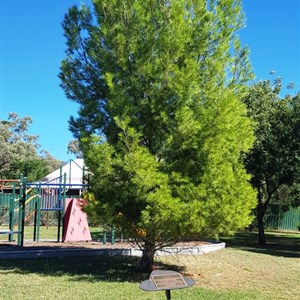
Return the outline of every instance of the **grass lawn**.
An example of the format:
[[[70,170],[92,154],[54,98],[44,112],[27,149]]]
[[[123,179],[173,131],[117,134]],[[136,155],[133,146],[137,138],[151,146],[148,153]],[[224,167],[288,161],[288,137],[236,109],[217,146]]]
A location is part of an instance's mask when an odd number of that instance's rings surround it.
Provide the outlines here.
[[[195,286],[190,288],[172,291],[172,299],[297,299],[300,294],[300,234],[279,233],[271,232],[267,234],[270,245],[263,247],[256,246],[257,234],[249,233],[239,234],[232,238],[224,238],[227,244],[226,249],[205,255],[194,256],[182,255],[157,258],[157,265],[167,269],[173,269],[193,278],[196,282]],[[57,259],[15,260],[0,260],[0,299],[24,299],[70,299],[74,300],[89,299],[166,299],[164,292],[145,292],[139,289],[139,283],[148,278],[148,274],[136,273],[136,267],[139,259],[134,257],[85,257]]]
[[[40,226],[40,237],[39,235],[40,240],[57,240],[58,234],[58,226]],[[103,228],[95,227],[89,227],[91,234],[93,240],[103,239]],[[34,226],[25,226],[24,235],[24,239],[27,240],[32,240],[34,235]],[[7,241],[8,239],[8,235],[2,235],[1,233],[0,237],[0,241]],[[106,231],[107,236],[108,240],[110,240],[111,234],[111,230],[109,227]],[[8,230],[10,226],[0,225],[0,230]],[[115,233],[115,238],[120,238],[121,234],[122,233],[116,232]],[[62,238],[62,226],[60,229],[60,238]],[[14,234],[14,240],[17,240],[17,234]],[[17,230],[17,226],[15,226],[13,230]]]

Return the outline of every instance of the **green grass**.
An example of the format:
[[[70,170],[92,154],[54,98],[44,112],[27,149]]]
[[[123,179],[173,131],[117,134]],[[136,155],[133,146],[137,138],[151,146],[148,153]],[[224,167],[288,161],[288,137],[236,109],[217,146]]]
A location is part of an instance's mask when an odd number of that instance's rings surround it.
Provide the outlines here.
[[[224,238],[228,244],[225,250],[221,250],[207,255],[191,256],[184,255],[161,257],[157,259],[156,264],[161,268],[178,270],[185,275],[193,278],[196,282],[194,287],[172,291],[172,299],[274,299],[296,299],[300,293],[300,271],[299,234],[277,233],[272,232],[267,235],[271,245],[264,247],[259,247],[256,242],[256,235],[252,233],[243,233],[231,238]],[[139,289],[139,283],[148,278],[148,274],[143,274],[136,271],[136,267],[139,259],[134,257],[95,257],[84,257],[57,259],[14,260],[0,260],[0,283],[1,299],[24,299],[70,299],[74,300],[89,299],[154,299],[166,299],[164,292],[145,292]]]
[[[56,240],[58,235],[58,226],[40,226],[40,240]],[[89,227],[91,234],[93,240],[102,240],[103,238],[103,228],[97,227]],[[34,226],[25,226],[24,235],[24,239],[27,240],[33,240]],[[9,236],[5,235],[0,235],[0,241],[7,241]],[[8,226],[0,225],[0,230],[8,230],[9,228]],[[111,231],[107,229],[107,238],[110,238],[111,234]],[[120,233],[116,231],[116,238],[120,237]],[[60,230],[60,237],[62,234],[62,227]],[[15,234],[13,239],[17,239],[17,235]],[[17,226],[13,229],[17,230]]]
[[[144,292],[139,289],[139,283],[148,277],[146,274],[136,273],[135,268],[137,262],[136,258],[86,257],[81,259],[68,258],[61,260],[26,260],[0,261],[0,281],[1,299],[113,299],[165,299],[164,292]],[[217,290],[206,288],[194,287],[182,290],[172,291],[172,296],[176,299],[257,299],[254,292],[248,291],[246,292],[232,289],[227,291]]]
[[[275,256],[294,257],[300,258],[300,232],[289,232],[267,231],[266,234],[267,245],[262,246],[257,243],[258,237],[257,232],[247,232],[239,233],[232,237],[222,238],[222,240],[226,242],[227,247],[236,248],[243,250],[248,251],[267,254]]]

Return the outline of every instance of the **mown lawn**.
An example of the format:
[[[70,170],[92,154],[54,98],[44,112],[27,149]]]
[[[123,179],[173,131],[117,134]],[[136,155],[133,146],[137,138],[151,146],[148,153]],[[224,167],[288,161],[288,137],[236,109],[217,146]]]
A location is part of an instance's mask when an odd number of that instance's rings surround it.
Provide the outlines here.
[[[172,299],[297,299],[300,294],[300,234],[268,233],[269,245],[265,247],[259,247],[256,243],[256,235],[251,233],[244,233],[231,238],[224,238],[227,244],[226,249],[205,255],[195,256],[182,255],[157,258],[156,263],[158,267],[177,270],[184,274],[193,278],[196,282],[195,286],[190,288],[172,291]],[[57,259],[15,260],[0,260],[0,299],[70,299],[74,300],[89,299],[166,299],[164,292],[145,292],[139,289],[140,282],[148,278],[148,274],[143,274],[136,271],[139,258],[129,257],[85,257]]]
[[[57,240],[58,234],[58,226],[40,226],[40,234],[39,236],[40,240]],[[103,235],[104,231],[102,227],[89,227],[91,234],[93,240],[103,240]],[[34,226],[30,225],[31,226],[25,226],[24,235],[24,239],[27,240],[32,240],[34,235]],[[110,240],[111,236],[111,228],[106,228],[105,232],[106,230],[107,239]],[[2,235],[1,233],[0,237],[0,241],[7,241],[8,239],[8,235]],[[8,230],[10,226],[6,225],[0,225],[0,230]],[[116,239],[120,239],[121,235],[121,233],[117,231],[115,233],[115,237]],[[62,226],[60,229],[60,238],[62,238]],[[14,240],[17,240],[17,234],[14,234]],[[17,230],[17,226],[15,226],[14,230]]]

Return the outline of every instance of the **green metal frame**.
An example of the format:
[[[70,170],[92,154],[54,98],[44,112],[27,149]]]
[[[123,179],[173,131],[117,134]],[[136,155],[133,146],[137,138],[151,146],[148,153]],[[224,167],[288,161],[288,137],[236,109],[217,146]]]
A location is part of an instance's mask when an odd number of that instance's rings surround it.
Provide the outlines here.
[[[16,191],[16,183],[13,183],[13,192],[10,197],[9,214],[9,229],[12,233],[14,230],[14,211],[15,205]],[[13,233],[11,234],[9,234],[9,242],[12,242],[13,240]]]
[[[22,176],[20,178],[19,184],[13,182],[13,189],[12,193],[9,198],[9,230],[8,239],[11,243],[14,239],[13,234],[17,234],[17,242],[18,246],[24,246],[24,234],[26,210],[26,206],[28,202],[28,196],[26,190],[27,178]],[[40,237],[41,206],[41,201],[42,185],[41,183],[34,188],[36,197],[29,201],[31,203],[34,213],[34,226],[33,241],[39,241]],[[64,226],[65,212],[67,193],[66,185],[67,177],[66,173],[62,174],[62,168],[61,166],[60,177],[61,191],[60,193],[61,197],[59,201],[61,205],[61,209],[59,212],[59,217],[57,237],[57,241],[60,242],[61,230],[61,224],[62,226],[62,236],[64,233]],[[14,230],[16,211],[18,211],[17,218],[17,230]],[[111,236],[114,244],[114,231],[113,229]],[[84,183],[85,168],[83,168],[83,185]],[[19,187],[19,195],[16,191],[17,187]],[[106,236],[104,241],[106,242]]]

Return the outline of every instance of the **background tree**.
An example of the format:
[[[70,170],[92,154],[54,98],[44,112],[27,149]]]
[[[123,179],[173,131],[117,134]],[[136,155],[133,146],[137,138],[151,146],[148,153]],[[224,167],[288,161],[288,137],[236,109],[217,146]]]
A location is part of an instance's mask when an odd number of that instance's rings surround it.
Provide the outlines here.
[[[0,178],[19,178],[22,173],[30,181],[39,180],[51,171],[56,169],[60,165],[59,161],[54,159],[49,153],[43,150],[40,151],[40,146],[38,143],[38,136],[34,135],[30,135],[27,133],[29,126],[32,122],[32,119],[28,116],[21,118],[15,113],[10,113],[7,120],[0,120]]]
[[[71,140],[68,145],[68,153],[74,154],[76,158],[82,158],[83,156],[82,150],[80,148],[80,144],[78,140]]]
[[[248,108],[248,113],[255,121],[255,132],[256,140],[253,147],[246,157],[245,163],[248,170],[253,176],[251,182],[258,192],[257,197],[258,201],[257,208],[257,222],[259,234],[259,244],[266,244],[263,219],[267,208],[270,203],[275,203],[290,204],[295,203],[299,197],[300,145],[299,133],[300,127],[300,99],[298,94],[294,97],[288,95],[282,98],[280,94],[282,84],[281,80],[277,78],[272,86],[270,81],[261,82],[252,87],[248,96],[246,97],[245,102]]]
[[[98,214],[104,221],[118,225],[135,236],[143,251],[140,268],[149,271],[153,262],[153,255],[157,249],[186,237],[215,236],[242,228],[251,221],[249,213],[255,204],[256,196],[240,158],[252,144],[253,136],[250,120],[246,116],[246,108],[239,97],[244,91],[243,84],[252,76],[248,62],[248,50],[241,47],[235,32],[244,25],[240,1],[232,0],[213,1],[153,0],[142,1],[126,0],[106,1],[94,1],[94,17],[87,7],[71,7],[65,17],[63,26],[67,42],[67,56],[61,66],[61,84],[69,98],[80,104],[79,117],[70,119],[70,125],[75,137],[81,142],[85,161],[93,175],[91,184],[94,197],[89,203],[88,210]]]

